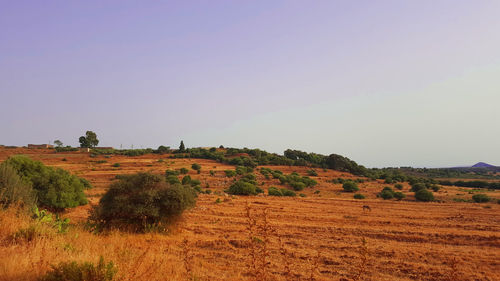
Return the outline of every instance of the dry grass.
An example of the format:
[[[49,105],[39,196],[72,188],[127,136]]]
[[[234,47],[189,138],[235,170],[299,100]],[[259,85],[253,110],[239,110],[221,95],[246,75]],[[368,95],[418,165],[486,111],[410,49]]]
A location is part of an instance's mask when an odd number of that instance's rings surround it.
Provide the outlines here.
[[[307,198],[238,197],[216,204],[217,195],[200,195],[197,206],[185,214],[169,234],[136,234],[113,232],[103,235],[94,235],[85,230],[82,224],[87,216],[88,206],[69,210],[65,215],[71,218],[73,224],[67,234],[57,234],[49,229],[40,229],[40,235],[30,242],[10,239],[18,230],[34,224],[27,216],[13,208],[0,211],[0,280],[35,280],[50,269],[50,265],[65,261],[97,261],[100,256],[115,263],[118,269],[118,278],[124,280],[348,280],[500,280],[500,204],[486,204],[492,208],[484,208],[481,204],[455,203],[451,201],[459,189],[446,187],[435,195],[447,203],[413,203],[407,185],[403,191],[409,194],[406,201],[382,201],[374,196],[385,184],[378,182],[360,183],[361,192],[367,195],[367,200],[352,200],[352,194],[341,193],[341,185],[330,184],[327,180],[338,177],[354,177],[340,172],[318,170],[318,188],[305,190]],[[221,190],[231,184],[222,171],[233,167],[207,160],[173,159],[157,162],[161,155],[148,155],[137,157],[114,156],[105,163],[96,165],[88,160],[100,160],[81,153],[56,154],[43,150],[0,150],[0,159],[4,159],[11,153],[27,153],[49,165],[65,168],[90,180],[96,188],[87,192],[94,196],[89,199],[95,204],[116,174],[150,170],[163,173],[167,169],[189,168],[192,177],[201,179],[203,187],[208,183],[212,190]],[[288,173],[295,171],[305,175],[306,167],[271,167]],[[198,176],[189,167],[195,162],[202,165],[202,173]],[[276,180],[266,180],[257,173],[258,181],[270,185],[277,185]],[[372,208],[372,212],[363,212],[362,207],[366,203]],[[117,162],[122,163],[119,170],[110,165]],[[490,196],[499,198],[497,192],[490,192]],[[215,176],[210,176],[208,170],[215,170]],[[313,194],[314,190],[321,190],[319,195]]]

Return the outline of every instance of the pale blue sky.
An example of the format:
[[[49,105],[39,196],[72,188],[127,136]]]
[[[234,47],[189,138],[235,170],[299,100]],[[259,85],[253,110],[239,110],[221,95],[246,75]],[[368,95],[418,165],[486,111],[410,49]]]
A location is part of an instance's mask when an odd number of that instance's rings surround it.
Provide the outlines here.
[[[0,1],[0,144],[23,145],[60,139],[66,144],[77,145],[78,137],[88,130],[96,131],[103,146],[156,147],[161,144],[176,147],[182,138],[188,146],[225,146],[259,148],[280,153],[289,148],[326,154],[338,153],[370,167],[395,166],[422,166],[433,167],[467,165],[482,161],[500,165],[500,1],[132,1]]]

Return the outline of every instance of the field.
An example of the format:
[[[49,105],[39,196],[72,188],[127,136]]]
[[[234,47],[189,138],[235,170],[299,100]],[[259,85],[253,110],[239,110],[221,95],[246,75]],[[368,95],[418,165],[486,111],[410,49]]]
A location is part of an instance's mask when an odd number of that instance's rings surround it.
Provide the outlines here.
[[[101,256],[115,263],[123,280],[500,280],[500,205],[496,203],[481,204],[453,202],[457,198],[469,199],[476,190],[454,187],[444,187],[435,194],[440,203],[416,203],[406,183],[403,190],[407,198],[401,201],[385,201],[375,196],[386,185],[381,181],[367,181],[359,184],[361,193],[367,195],[365,200],[354,200],[351,193],[342,192],[342,185],[326,182],[335,178],[357,178],[353,175],[330,170],[316,169],[318,186],[303,191],[306,197],[285,198],[266,196],[227,196],[221,192],[232,183],[222,172],[235,167],[208,160],[194,159],[171,159],[166,155],[92,157],[87,153],[55,153],[51,150],[0,149],[0,162],[14,154],[25,154],[48,165],[63,168],[89,180],[95,187],[86,192],[91,203],[95,204],[116,175],[147,171],[162,173],[167,169],[188,168],[190,176],[201,180],[203,188],[212,189],[212,194],[200,194],[196,207],[190,210],[170,229],[169,234],[135,234],[115,232],[105,235],[94,235],[83,229],[90,205],[68,210],[63,216],[70,218],[73,226],[67,234],[47,234],[25,243],[7,242],[10,234],[31,223],[27,217],[13,215],[14,210],[2,211],[0,218],[0,280],[34,280],[60,261],[96,261]],[[285,173],[297,172],[306,176],[307,167],[273,166]],[[279,181],[272,179],[268,180],[256,172],[265,189],[271,186],[279,186]],[[198,174],[190,168],[193,163],[201,164],[203,170]],[[488,191],[488,196],[500,198],[498,191]],[[364,205],[369,206],[371,210],[363,210]]]

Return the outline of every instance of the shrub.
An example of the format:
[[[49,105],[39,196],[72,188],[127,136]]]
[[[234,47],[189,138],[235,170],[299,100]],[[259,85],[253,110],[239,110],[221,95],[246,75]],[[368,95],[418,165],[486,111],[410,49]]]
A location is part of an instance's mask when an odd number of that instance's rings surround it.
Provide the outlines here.
[[[101,256],[97,265],[89,262],[80,263],[74,262],[65,262],[61,263],[56,266],[52,266],[52,270],[46,273],[43,277],[39,278],[39,281],[65,281],[69,280],[74,281],[110,281],[114,280],[114,277],[117,272],[116,268],[112,262],[106,263]]]
[[[302,197],[306,197],[306,194],[302,193],[300,193],[299,196]]]
[[[355,194],[354,195],[354,199],[365,199],[365,196],[363,194],[357,193]]]
[[[122,165],[119,163],[115,163],[114,162],[113,167],[119,167]]]
[[[229,187],[228,192],[229,194],[240,195],[256,195],[257,193],[256,187],[255,185],[248,182],[242,180],[238,180]]]
[[[484,194],[476,194],[472,196],[473,201],[477,203],[482,203],[489,202],[491,199],[488,195]]]
[[[405,198],[406,196],[404,193],[400,192],[394,192],[394,198],[398,199],[396,200],[401,200]]]
[[[166,177],[166,182],[170,184],[181,184],[181,183],[178,177],[174,175],[170,175]]]
[[[191,166],[193,170],[197,171],[199,174],[201,170],[201,166],[199,164],[195,163],[193,164],[191,165],[193,166]]]
[[[402,190],[403,189],[403,185],[399,183],[397,183],[397,185],[396,183],[394,187],[399,190]]]
[[[426,185],[423,183],[416,183],[414,184],[413,184],[410,190],[413,192],[417,192],[421,190],[426,189]]]
[[[196,199],[196,192],[189,186],[185,186],[177,183],[173,184],[167,183],[163,177],[147,173],[139,173],[125,176],[117,182],[112,183],[107,191],[101,199],[98,206],[94,209],[90,219],[103,227],[109,227],[114,226],[127,228],[131,230],[144,230],[150,226],[168,222],[182,214],[183,211],[195,205]]]
[[[302,182],[291,182],[290,185],[295,191],[301,191],[307,186]]]
[[[393,191],[388,189],[385,189],[381,191],[379,195],[385,200],[391,199],[394,198],[394,193]]]
[[[344,191],[349,192],[354,192],[359,190],[359,189],[356,183],[352,181],[346,181],[343,185],[343,187]]]
[[[224,171],[226,176],[227,177],[232,177],[236,176],[236,171],[232,170],[226,170]]]
[[[215,172],[212,170],[209,171],[210,176],[215,176]]]
[[[31,183],[23,181],[19,176],[14,168],[6,164],[0,164],[0,203],[3,207],[7,207],[12,204],[21,204],[23,207],[30,208],[34,207],[36,202],[35,192],[32,187]]]
[[[11,157],[4,162],[4,165],[8,165],[12,167],[22,179],[23,181],[32,185],[38,199],[38,203],[42,206],[55,209],[62,209],[86,204],[87,200],[83,191],[85,188],[84,184],[80,178],[60,168],[54,168],[46,166],[39,161],[35,161],[25,156],[18,155]]]
[[[317,172],[313,169],[311,169],[307,171],[307,174],[310,176],[318,176]]]
[[[191,182],[191,177],[188,175],[187,175],[183,177],[181,182],[182,182],[183,185],[190,184]]]
[[[296,196],[296,193],[294,191],[284,188],[282,188],[281,191],[283,195],[283,196],[294,197]]]
[[[181,168],[180,171],[181,174],[187,174],[188,173],[188,169],[186,168]]]
[[[432,201],[434,200],[434,196],[432,192],[424,188],[419,190],[415,193],[415,197],[417,201],[421,201],[425,202]]]
[[[439,186],[434,184],[434,185],[431,186],[431,189],[435,192],[439,191],[440,189],[440,187]]]
[[[268,195],[273,196],[283,196],[283,195],[281,191],[281,190],[275,187],[270,187],[268,190]]]
[[[166,170],[165,172],[165,176],[176,176],[180,174],[180,172],[176,170]]]

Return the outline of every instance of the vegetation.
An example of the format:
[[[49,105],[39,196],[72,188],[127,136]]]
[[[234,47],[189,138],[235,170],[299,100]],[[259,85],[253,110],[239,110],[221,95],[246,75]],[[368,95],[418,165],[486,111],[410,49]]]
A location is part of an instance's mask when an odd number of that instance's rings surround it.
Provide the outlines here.
[[[236,176],[236,171],[232,170],[225,170],[224,172],[227,178],[228,177],[232,177]]]
[[[26,181],[23,181],[19,175],[18,175],[16,170],[9,165],[2,163],[0,166],[0,205],[5,208],[13,204],[19,204],[24,207],[31,208],[35,206],[36,202],[36,195],[31,183]]]
[[[399,190],[402,190],[403,189],[403,185],[399,183],[398,183],[394,185],[395,188]]]
[[[292,173],[289,175],[285,175],[287,176],[278,173],[276,176],[279,180],[281,184],[286,184],[290,186],[296,191],[300,191],[307,187],[311,187],[317,185],[316,181],[308,177],[307,176],[303,177],[296,173]]]
[[[87,131],[85,135],[86,136],[82,136],[79,138],[80,146],[83,148],[90,148],[95,147],[98,145],[99,141],[95,132],[91,131]]]
[[[67,208],[86,204],[87,200],[83,191],[89,185],[88,181],[84,181],[80,178],[71,174],[65,170],[46,166],[39,161],[35,161],[25,156],[19,155],[10,157],[1,165],[8,165],[14,169],[21,178],[23,182],[31,185],[35,191],[39,205],[49,208],[60,210]]]
[[[268,190],[268,195],[273,196],[284,196],[295,197],[296,195],[297,194],[293,191],[285,188],[279,189],[275,187],[270,187]]]
[[[257,189],[256,185],[253,184],[243,180],[238,180],[231,185],[227,191],[229,194],[240,195],[256,195],[257,193]]]
[[[182,139],[179,147],[178,152],[182,153],[186,151],[185,146],[183,141]]]
[[[117,270],[112,261],[107,264],[101,256],[97,265],[89,262],[80,263],[74,262],[63,262],[53,267],[51,271],[47,272],[44,276],[39,279],[39,281],[69,281],[67,280],[76,281],[113,281]]]
[[[357,193],[353,195],[354,199],[365,199],[365,196],[364,195],[360,193]]]
[[[384,187],[380,193],[378,195],[385,200],[392,199],[394,198],[394,191],[389,187]]]
[[[446,181],[439,181],[439,185],[452,186],[466,187],[475,188],[483,188],[496,189],[500,189],[500,182],[489,182],[477,180],[471,181],[457,181],[453,182],[448,180]]]
[[[197,171],[198,175],[200,173],[201,169],[201,165],[200,165],[196,163],[193,163],[195,164],[191,164],[193,165],[191,166],[193,170]]]
[[[484,194],[475,194],[472,196],[472,200],[477,203],[485,203],[490,201],[491,199],[488,195]]]
[[[196,194],[194,190],[191,186],[183,185],[176,183],[167,183],[163,177],[147,173],[140,173],[136,174],[123,176],[119,181],[111,184],[109,189],[103,196],[100,201],[98,206],[94,209],[90,220],[97,225],[103,227],[116,227],[128,229],[136,231],[142,231],[151,226],[166,224],[181,215],[183,211],[195,205],[196,199]]]
[[[343,188],[345,192],[355,192],[359,190],[359,189],[356,183],[352,181],[347,181],[343,184]]]
[[[421,201],[426,202],[432,201],[434,200],[434,196],[432,192],[426,189],[420,189],[415,193],[415,197],[417,201]]]

